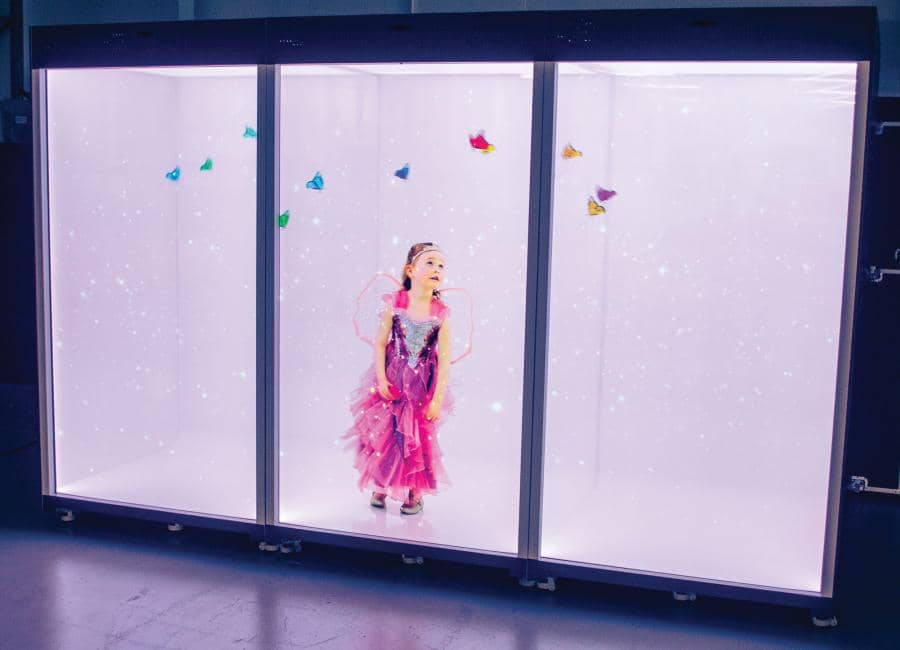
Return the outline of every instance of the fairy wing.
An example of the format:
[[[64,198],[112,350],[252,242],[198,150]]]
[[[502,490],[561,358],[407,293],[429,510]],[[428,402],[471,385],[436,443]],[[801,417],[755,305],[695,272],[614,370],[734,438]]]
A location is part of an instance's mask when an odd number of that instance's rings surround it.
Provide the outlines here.
[[[450,309],[452,358],[450,363],[456,363],[471,354],[474,334],[474,304],[470,293],[462,288],[445,288],[440,290],[441,301]]]
[[[369,345],[374,345],[377,334],[379,330],[382,314],[386,306],[391,304],[395,293],[402,287],[401,283],[390,274],[379,272],[373,276],[357,296],[353,319],[356,336]]]

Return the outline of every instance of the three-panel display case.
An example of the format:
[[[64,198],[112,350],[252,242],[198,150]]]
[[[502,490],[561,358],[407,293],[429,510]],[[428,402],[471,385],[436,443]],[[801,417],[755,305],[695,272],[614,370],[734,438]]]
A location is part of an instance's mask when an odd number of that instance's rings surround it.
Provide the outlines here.
[[[44,504],[248,532],[264,540],[295,539],[505,567],[525,580],[570,577],[805,606],[821,612],[832,603],[860,233],[867,106],[873,83],[874,14],[855,10],[602,12],[318,18],[35,29],[32,37]],[[444,374],[453,405],[420,434],[445,471],[418,515],[370,505],[370,484],[360,482],[359,390],[376,391],[370,375],[385,304],[397,308],[411,245],[432,241],[440,250]],[[385,398],[383,406],[404,455],[399,411]]]

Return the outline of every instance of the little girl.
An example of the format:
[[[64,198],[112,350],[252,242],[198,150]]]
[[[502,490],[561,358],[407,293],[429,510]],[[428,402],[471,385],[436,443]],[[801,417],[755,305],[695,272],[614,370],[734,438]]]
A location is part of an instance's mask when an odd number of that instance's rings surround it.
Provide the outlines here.
[[[442,251],[431,242],[417,243],[410,248],[402,274],[403,288],[394,293],[382,296],[385,304],[374,348],[374,362],[351,400],[351,408],[355,421],[345,437],[355,439],[356,456],[354,467],[360,471],[359,488],[374,490],[369,503],[374,507],[385,508],[385,497],[402,500],[401,514],[416,514],[423,509],[422,493],[436,494],[438,481],[447,482],[437,441],[438,417],[450,410],[451,404],[447,389],[450,360],[449,308],[441,302],[438,288],[443,279],[445,260]]]

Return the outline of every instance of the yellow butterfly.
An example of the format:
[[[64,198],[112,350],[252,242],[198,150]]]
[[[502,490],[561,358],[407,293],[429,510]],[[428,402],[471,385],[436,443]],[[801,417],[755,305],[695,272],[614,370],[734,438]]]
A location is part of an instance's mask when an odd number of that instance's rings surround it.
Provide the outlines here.
[[[606,209],[599,203],[591,197],[589,197],[588,204],[588,214],[591,216],[601,215],[606,213]]]
[[[571,159],[579,157],[582,157],[582,152],[575,149],[571,144],[567,144],[562,153],[563,159]]]

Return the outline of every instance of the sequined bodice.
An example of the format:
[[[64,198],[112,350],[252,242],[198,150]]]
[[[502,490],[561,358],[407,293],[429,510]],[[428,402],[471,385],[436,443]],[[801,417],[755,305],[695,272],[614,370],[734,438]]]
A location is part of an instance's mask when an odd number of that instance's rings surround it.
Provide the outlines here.
[[[411,368],[415,367],[422,349],[425,345],[428,337],[438,324],[437,319],[433,318],[423,321],[416,321],[411,319],[405,311],[400,311],[396,314],[404,333],[406,345],[409,352],[408,364]]]

